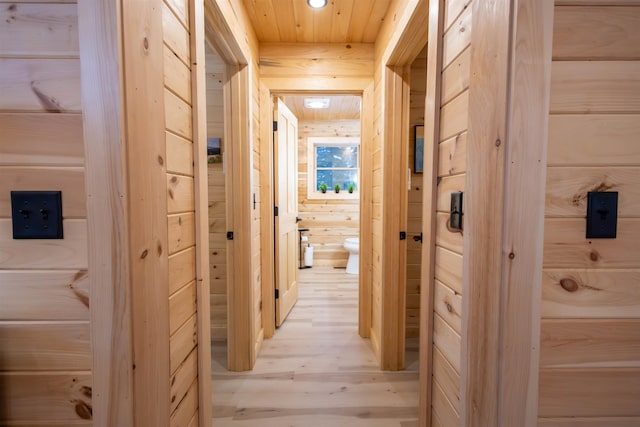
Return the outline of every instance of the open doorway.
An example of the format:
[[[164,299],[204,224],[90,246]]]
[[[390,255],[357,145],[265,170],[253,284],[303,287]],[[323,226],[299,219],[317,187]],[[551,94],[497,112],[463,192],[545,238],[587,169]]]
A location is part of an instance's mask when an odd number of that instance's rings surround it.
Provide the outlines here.
[[[282,251],[278,244],[278,231],[276,230],[276,249],[274,255],[276,270],[276,326],[280,326],[284,318],[277,308],[283,293],[279,288],[281,280],[286,271],[280,271],[287,265],[293,265],[296,272],[314,268],[313,272],[306,271],[300,275],[296,274],[298,281],[316,281],[321,274],[330,272],[334,281],[355,283],[355,303],[357,307],[357,291],[359,267],[359,239],[361,131],[360,111],[362,97],[354,95],[307,94],[282,96],[277,99],[276,114],[278,126],[274,128],[274,189],[276,205],[280,204],[281,194],[291,187],[293,180],[295,189],[297,232],[293,254]],[[288,157],[295,165],[284,165],[278,150],[287,134],[281,129],[280,116],[285,120],[281,110],[295,118],[296,155]],[[297,170],[296,178],[287,180],[279,180],[278,176],[288,169]],[[276,229],[283,216],[283,206],[276,206],[278,211],[275,221]],[[358,313],[354,312],[353,325],[357,329]],[[309,282],[302,286],[311,286]]]
[[[419,362],[418,356],[419,336],[421,269],[422,244],[423,240],[422,232],[423,198],[424,191],[423,184],[424,138],[424,124],[426,87],[427,45],[423,49],[410,66],[410,76],[409,147],[408,151],[409,155],[410,182],[408,195],[407,224],[406,285],[406,325],[405,329],[406,367],[410,369]]]
[[[224,101],[223,88],[226,77],[226,64],[217,52],[209,44],[205,44],[206,76],[207,143],[207,175],[208,213],[209,261],[212,356],[214,363],[220,364],[226,368],[227,364],[227,249],[226,232],[227,228],[226,219],[226,181],[225,146],[227,142],[224,137]]]

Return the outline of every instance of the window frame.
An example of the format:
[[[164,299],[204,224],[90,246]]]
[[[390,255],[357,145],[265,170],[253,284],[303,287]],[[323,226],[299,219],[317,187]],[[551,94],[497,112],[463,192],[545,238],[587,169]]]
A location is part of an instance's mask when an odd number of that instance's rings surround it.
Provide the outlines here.
[[[361,141],[359,137],[307,137],[307,199],[336,200],[359,199],[360,195],[359,193],[361,180],[360,176],[362,151],[361,150]],[[333,188],[328,189],[326,193],[316,190],[317,186],[316,183],[317,173],[316,146],[358,146],[357,164],[356,168],[357,174],[357,186],[353,193],[349,193],[346,189],[341,189],[339,193],[335,193]]]

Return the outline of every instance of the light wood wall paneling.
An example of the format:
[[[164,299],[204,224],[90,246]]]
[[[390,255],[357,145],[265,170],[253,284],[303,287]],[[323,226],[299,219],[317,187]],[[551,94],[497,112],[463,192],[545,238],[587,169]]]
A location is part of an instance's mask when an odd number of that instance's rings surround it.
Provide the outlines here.
[[[252,282],[253,267],[251,259],[247,260],[247,256],[252,253],[251,248],[252,239],[251,232],[251,152],[249,106],[250,93],[249,80],[250,67],[237,68],[229,65],[228,70],[229,79],[225,93],[225,105],[232,105],[231,111],[226,111],[225,122],[230,124],[225,127],[225,137],[227,150],[225,158],[230,164],[226,190],[228,230],[234,232],[234,240],[229,242],[227,248],[228,262],[228,313],[228,369],[235,371],[248,370],[252,368],[255,357],[253,326],[254,322]]]
[[[129,235],[130,264],[131,270],[129,276],[134,284],[131,293],[132,303],[133,349],[135,369],[133,375],[134,424],[148,423],[160,427],[169,425],[169,411],[170,391],[168,387],[170,376],[168,254],[177,250],[176,246],[169,245],[169,224],[167,216],[166,147],[165,131],[173,121],[167,119],[175,94],[168,95],[164,85],[163,23],[167,14],[166,6],[152,8],[145,2],[122,4],[122,19],[123,43],[129,46],[140,46],[140,49],[126,49],[122,60],[125,83],[124,102],[128,118],[126,123],[129,219],[130,224],[135,225]],[[150,28],[149,32],[139,32],[140,27]],[[149,105],[157,106],[149,110]]]
[[[11,165],[72,166],[81,167],[84,163],[84,151],[83,142],[82,115],[76,114],[6,113],[2,112],[0,116],[0,127],[3,131],[0,135],[0,165]]]
[[[4,239],[0,241],[0,268],[7,269],[56,269],[61,267],[73,269],[88,269],[87,240],[87,221],[83,219],[63,220],[64,239],[43,241],[27,239],[21,240]],[[12,225],[10,219],[0,219],[0,235],[12,236]]]
[[[541,327],[541,355],[540,366],[544,368],[559,367],[640,367],[640,319],[543,319]]]
[[[567,7],[559,6],[555,9],[554,24],[553,58],[560,60],[576,60],[580,59],[589,60],[640,60],[640,32],[636,31],[640,23],[640,17],[636,7],[615,7],[593,6],[579,7],[571,6]],[[611,2],[603,2],[603,4],[611,5]]]
[[[271,338],[275,332],[275,311],[273,293],[275,276],[274,267],[274,252],[266,248],[274,248],[274,230],[272,225],[273,205],[273,158],[272,147],[273,127],[269,127],[268,123],[273,123],[273,113],[271,95],[268,87],[261,82],[260,87],[260,180],[261,185],[260,190],[260,215],[262,219],[260,234],[260,243],[262,250],[260,259],[262,270],[261,278],[262,282],[262,323],[264,330],[264,338]]]
[[[173,414],[180,403],[186,395],[194,381],[198,382],[198,353],[196,347],[177,369],[171,378],[171,404],[170,411]]]
[[[432,409],[433,394],[432,381],[434,351],[433,347],[434,323],[434,279],[438,272],[436,268],[436,208],[438,172],[440,161],[439,146],[440,136],[440,112],[442,56],[442,43],[444,28],[445,4],[444,0],[430,0],[429,5],[425,109],[424,134],[423,210],[422,225],[423,238],[421,268],[419,357],[421,368],[419,372],[420,377],[419,402],[419,426],[426,427],[432,424],[432,420],[436,417]],[[461,263],[457,271],[461,273]]]
[[[165,113],[166,129],[189,140],[193,139],[192,119],[193,115],[192,111],[192,107],[169,90],[165,89],[164,92]]]
[[[373,44],[307,44],[285,43],[261,43],[260,48],[260,76],[311,76],[316,75],[324,77],[331,76],[369,76],[373,75],[374,49]]]
[[[636,317],[640,309],[640,290],[636,285],[640,279],[640,273],[637,269],[633,270],[605,269],[547,269],[543,270],[542,307],[542,318],[629,318]]]
[[[0,86],[3,96],[0,100],[0,109],[7,111],[20,111],[64,113],[79,113],[81,109],[81,95],[77,89],[80,85],[80,63],[79,59],[6,58],[0,58],[0,67],[3,71],[0,81]]]
[[[194,176],[194,147],[192,142],[182,138],[170,132],[166,132],[167,154],[167,172],[169,172],[189,176]]]
[[[169,296],[180,289],[196,277],[196,248],[192,246],[184,250],[170,255],[168,259],[169,279]]]
[[[187,103],[191,105],[192,101],[191,90],[190,68],[183,62],[180,59],[170,48],[165,45],[163,50],[164,58],[164,80],[165,86]]]
[[[518,425],[532,427],[537,426],[540,316],[544,229],[544,212],[549,104],[550,100],[551,62],[554,11],[553,2],[540,2],[536,0],[522,0],[514,4],[511,37],[511,57],[508,108],[507,115],[508,123],[506,143],[505,199],[504,214],[507,219],[504,229],[502,258],[502,301],[499,339],[502,358],[500,369],[499,425]]]
[[[637,243],[640,238],[640,218],[620,218],[618,222],[616,239],[596,239],[588,240],[584,238],[585,219],[573,218],[550,218],[545,220],[544,267],[555,268],[638,268]]]
[[[559,115],[550,115],[549,122],[548,166],[579,166],[593,164],[593,159],[598,159],[598,165],[604,166],[608,165],[631,166],[640,164],[640,145],[632,143],[640,136],[640,114],[563,114]]]
[[[192,413],[196,412],[195,423],[208,424],[212,418],[211,385],[211,355],[209,249],[208,232],[208,196],[207,117],[205,36],[204,2],[185,1],[178,7],[174,6],[174,10],[179,10],[178,16],[184,15],[182,20],[187,22],[190,31],[191,83],[194,175],[196,265],[196,314],[198,326],[197,331],[197,379],[195,380],[197,392],[195,407],[189,407]],[[172,408],[173,414],[177,414],[177,408]],[[181,389],[177,395],[183,394]],[[175,5],[176,0],[170,2]]]
[[[640,189],[637,184],[640,180],[640,167],[573,167],[569,168],[563,167],[549,168],[547,175],[547,185],[545,211],[546,217],[583,217],[587,207],[587,193],[593,191],[619,191],[618,212],[619,217],[640,217]]]
[[[434,359],[433,364],[433,380],[438,384],[456,412],[459,413],[460,397],[460,377],[453,367],[441,352],[436,347],[433,354]]]
[[[128,221],[126,212],[127,200],[120,195],[127,193],[127,183],[124,179],[125,164],[123,154],[125,150],[122,137],[126,129],[119,112],[124,99],[119,92],[122,82],[118,64],[121,60],[118,50],[120,43],[120,8],[114,3],[79,2],[78,7],[79,32],[83,34],[80,44],[80,59],[82,83],[85,165],[88,171],[85,176],[87,199],[88,233],[90,242],[101,242],[87,247],[90,269],[90,293],[92,300],[100,303],[91,305],[92,391],[92,418],[95,426],[118,425],[132,425],[134,421],[132,318],[130,293],[129,244],[128,236],[122,233]]]
[[[65,371],[90,371],[92,366],[89,336],[89,321],[83,321],[63,322],[59,321],[0,321],[0,338],[3,342],[2,371],[52,371],[56,370]]]
[[[170,421],[170,427],[176,427],[187,426],[191,421],[198,410],[198,404],[199,400],[198,391],[198,382],[196,379],[191,385],[186,395],[179,404],[175,411],[172,413]]]
[[[467,6],[454,23],[449,27],[444,35],[442,47],[443,51],[443,69],[447,68],[455,58],[457,58],[460,54],[470,43],[471,39],[473,22],[472,15],[473,8]]]
[[[182,324],[170,338],[170,367],[168,367],[169,374],[174,374],[190,353],[197,345],[198,319],[195,313],[183,324]]]
[[[499,364],[500,356],[499,332],[500,328],[500,303],[502,264],[502,232],[504,200],[504,174],[507,115],[506,107],[509,58],[510,18],[510,5],[506,2],[499,2],[489,5],[476,0],[472,5],[472,15],[471,70],[468,110],[468,124],[466,190],[464,197],[465,213],[464,224],[463,295],[463,322],[462,345],[463,363],[461,377],[462,396],[461,407],[461,422],[467,426],[499,425],[498,403],[500,380]],[[455,105],[454,101],[446,107]]]
[[[13,7],[3,7],[0,11],[0,39],[4,41],[0,49],[0,56],[16,56],[77,58],[79,50],[77,8],[76,4],[30,4],[25,2],[13,3]]]
[[[595,368],[591,369],[540,369],[540,401],[539,416],[543,418],[550,417],[612,417],[617,416],[636,417],[640,416],[640,409],[637,397],[640,393],[640,368]]]
[[[444,141],[439,144],[438,176],[446,176],[460,174],[466,171],[466,156],[467,133],[465,132]]]
[[[0,292],[0,311],[3,320],[89,320],[89,278],[86,270],[1,270],[0,275],[0,281],[2,285]],[[35,299],[33,295],[39,295]]]
[[[84,167],[59,167],[31,166],[27,167],[17,166],[0,167],[0,180],[12,191],[28,191],[41,190],[62,191],[63,216],[65,219],[86,218],[86,213],[84,179]],[[0,218],[11,218],[11,208],[10,191],[0,193]]]
[[[635,112],[640,112],[640,99],[637,95],[640,91],[640,61],[554,61],[551,85],[551,113],[609,113],[622,111]]]
[[[399,241],[399,231],[406,231],[407,207],[406,174],[408,163],[409,99],[408,74],[409,66],[387,67],[383,74],[386,97],[384,107],[386,114],[386,120],[384,126],[384,149],[387,154],[383,167],[383,186],[384,202],[382,207],[383,235],[385,239],[382,270],[381,345],[381,368],[387,370],[399,370],[404,368],[405,307],[406,269],[406,240]]]
[[[545,269],[543,273],[541,363],[540,381],[539,426],[580,425],[633,425],[638,423],[637,405],[633,406],[627,398],[638,393],[636,389],[640,356],[637,348],[638,297],[636,287],[639,263],[634,257],[638,213],[636,185],[640,178],[637,174],[640,157],[635,142],[640,134],[637,117],[638,106],[633,94],[638,93],[637,69],[640,59],[636,40],[639,36],[640,9],[638,2],[573,2],[557,1],[555,11],[552,82],[559,91],[553,92],[550,122],[545,234]],[[585,199],[587,191],[619,191],[618,239],[584,239]]]
[[[460,417],[454,408],[453,404],[451,403],[438,383],[434,383],[433,388],[432,411],[433,411],[432,415],[434,419],[438,420],[432,423],[437,425],[439,423],[443,426],[455,426],[460,424]]]
[[[447,68],[443,70],[442,77],[442,84],[441,101],[443,105],[450,101],[465,90],[469,88],[469,84],[471,51],[469,47],[466,47],[460,54]]]
[[[252,58],[258,58],[258,40],[254,29],[250,22],[250,19],[245,8],[238,8],[233,0],[205,0],[205,15],[208,21],[212,25],[207,25],[206,35],[208,42],[212,44],[227,63],[248,64]]]
[[[360,236],[359,271],[359,306],[358,325],[359,335],[364,338],[369,337],[371,332],[371,315],[372,299],[371,280],[372,274],[371,270],[373,253],[371,239],[362,236],[373,236],[372,223],[372,181],[373,169],[371,152],[373,148],[373,117],[374,109],[373,105],[374,85],[372,81],[362,93],[361,138],[361,147],[363,154],[361,161],[361,195],[359,211]]]
[[[162,4],[162,18],[164,43],[177,55],[184,64],[189,66],[191,62],[191,51],[190,40],[188,30],[178,18],[171,10],[171,9],[164,1]]]
[[[440,133],[440,141],[443,141],[461,133],[467,130],[469,125],[468,126],[469,95],[469,91],[464,91],[450,102],[442,107],[440,114],[440,123],[439,127]]]
[[[3,400],[13,403],[3,407],[3,425],[5,420],[14,425],[32,425],[43,424],[50,425],[51,420],[56,420],[63,425],[68,425],[79,421],[92,420],[92,380],[90,372],[84,371],[77,371],[73,372],[48,372],[44,373],[36,372],[6,372],[0,373],[0,382],[3,386]]]

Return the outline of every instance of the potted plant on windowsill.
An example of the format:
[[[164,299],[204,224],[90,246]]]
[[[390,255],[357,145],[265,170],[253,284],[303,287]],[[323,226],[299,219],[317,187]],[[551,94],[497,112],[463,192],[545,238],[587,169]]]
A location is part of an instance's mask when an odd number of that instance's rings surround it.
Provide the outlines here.
[[[355,189],[355,185],[353,184],[349,184],[347,187],[347,189],[349,193],[353,193]]]
[[[340,185],[341,184],[335,184],[334,188],[335,192],[335,193],[339,193],[341,188]]]
[[[323,182],[318,185],[319,190],[323,193],[327,193],[326,192],[328,188],[328,185],[324,182]]]

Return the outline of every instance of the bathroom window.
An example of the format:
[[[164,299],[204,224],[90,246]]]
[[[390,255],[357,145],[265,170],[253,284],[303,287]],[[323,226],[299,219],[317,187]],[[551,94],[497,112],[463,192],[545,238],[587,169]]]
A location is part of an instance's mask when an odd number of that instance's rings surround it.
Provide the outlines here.
[[[346,138],[333,137],[317,138],[307,138],[308,148],[307,152],[308,156],[308,197],[314,199],[358,199],[359,193],[360,138]],[[339,192],[334,188],[339,185]]]

